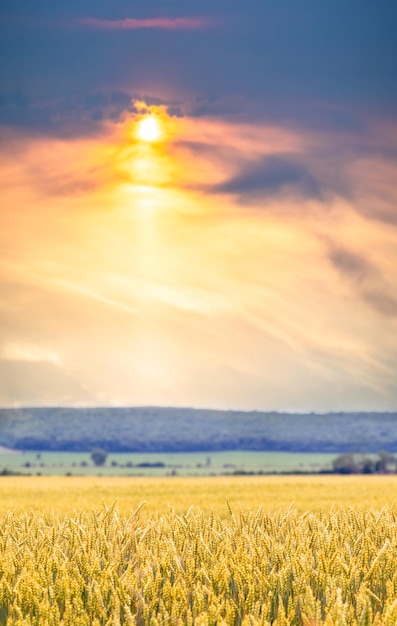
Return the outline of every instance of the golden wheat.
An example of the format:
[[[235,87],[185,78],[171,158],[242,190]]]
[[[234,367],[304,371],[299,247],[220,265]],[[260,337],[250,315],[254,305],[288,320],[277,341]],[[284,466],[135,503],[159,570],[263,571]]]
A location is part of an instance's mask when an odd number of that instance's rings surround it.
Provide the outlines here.
[[[141,509],[129,517],[119,514],[112,506],[101,511],[64,516],[31,512],[20,515],[9,513],[0,520],[0,624],[10,626],[47,626],[186,625],[341,626],[397,626],[397,516],[392,508],[359,511],[353,508],[345,507],[326,512],[299,514],[292,509],[270,513],[263,508],[253,511],[232,513],[227,520],[195,508],[181,516],[171,510],[167,515],[145,515]]]
[[[11,510],[22,513],[31,509],[38,512],[53,511],[62,514],[72,514],[75,508],[81,510],[91,510],[104,503],[109,506],[117,499],[118,510],[127,514],[146,499],[145,511],[152,513],[167,513],[170,501],[178,514],[184,512],[193,504],[209,512],[213,510],[224,518],[229,515],[226,503],[227,498],[234,506],[239,505],[244,509],[255,509],[264,503],[269,511],[288,507],[292,504],[301,513],[322,509],[329,510],[333,505],[380,508],[395,503],[397,491],[397,474],[389,475],[351,476],[329,475],[295,476],[165,477],[161,478],[147,477],[132,478],[128,477],[78,477],[10,476],[0,480],[0,516]]]

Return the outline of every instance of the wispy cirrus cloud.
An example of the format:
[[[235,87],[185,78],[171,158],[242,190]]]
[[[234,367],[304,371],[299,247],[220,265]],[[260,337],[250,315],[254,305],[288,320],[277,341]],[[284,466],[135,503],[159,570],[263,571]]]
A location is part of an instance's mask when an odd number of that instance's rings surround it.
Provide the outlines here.
[[[329,257],[334,267],[342,274],[351,280],[363,300],[373,309],[383,316],[393,318],[397,317],[397,299],[394,294],[393,285],[389,284],[375,265],[367,258],[361,254],[345,249],[339,246],[334,246],[330,248]]]
[[[190,17],[176,17],[172,18],[166,17],[158,17],[156,18],[126,18],[118,20],[110,20],[94,18],[82,18],[76,21],[76,25],[90,29],[101,30],[125,30],[148,29],[181,30],[192,30],[205,28],[213,24],[208,18],[198,17],[194,18]]]
[[[66,29],[82,29],[112,31],[122,31],[146,29],[169,30],[198,30],[208,28],[215,25],[216,21],[207,17],[168,17],[142,18],[125,18],[114,20],[91,17],[74,18],[36,19],[28,17],[14,16],[2,16],[0,19],[0,24],[30,27]]]

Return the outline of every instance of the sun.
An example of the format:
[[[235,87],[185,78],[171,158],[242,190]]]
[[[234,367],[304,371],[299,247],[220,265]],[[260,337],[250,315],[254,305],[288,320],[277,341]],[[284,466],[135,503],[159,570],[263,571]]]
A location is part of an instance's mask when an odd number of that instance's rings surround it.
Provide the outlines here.
[[[137,130],[137,134],[138,138],[149,143],[158,141],[162,135],[162,131],[160,123],[157,117],[151,115],[140,120],[138,124]]]

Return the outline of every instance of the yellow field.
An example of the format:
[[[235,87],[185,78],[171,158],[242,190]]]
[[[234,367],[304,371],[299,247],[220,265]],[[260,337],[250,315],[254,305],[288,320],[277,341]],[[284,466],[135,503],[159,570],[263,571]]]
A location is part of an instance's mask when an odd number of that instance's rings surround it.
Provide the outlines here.
[[[179,516],[171,511],[163,516],[135,513],[126,517],[112,508],[66,516],[33,512],[0,516],[0,626],[339,626],[397,626],[397,518],[391,508],[358,510],[350,507],[339,507],[330,512],[309,513],[299,516],[294,510],[269,512],[262,507],[254,511],[230,513],[227,519],[195,509]]]
[[[397,476],[288,476],[284,477],[276,476],[185,478],[178,477],[166,478],[44,477],[0,477],[0,515],[8,511],[22,512],[32,509],[38,511],[53,511],[57,513],[70,513],[76,510],[100,509],[103,504],[110,506],[117,500],[117,507],[120,512],[128,514],[145,500],[144,511],[163,513],[168,511],[171,504],[176,513],[186,512],[191,505],[200,507],[206,511],[213,510],[222,517],[228,514],[227,499],[235,511],[241,506],[242,510],[255,509],[262,504],[269,511],[292,506],[300,512],[326,510],[335,505],[350,505],[356,507],[372,507],[379,508],[385,505],[393,506],[397,499]]]
[[[397,605],[397,476],[344,476],[256,477],[172,478],[4,477],[0,479],[0,626],[186,626],[397,626]]]

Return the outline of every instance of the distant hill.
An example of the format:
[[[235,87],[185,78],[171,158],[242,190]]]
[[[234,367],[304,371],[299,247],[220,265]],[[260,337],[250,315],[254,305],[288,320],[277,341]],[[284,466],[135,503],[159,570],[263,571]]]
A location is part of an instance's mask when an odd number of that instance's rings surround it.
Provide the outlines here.
[[[129,408],[40,408],[0,409],[0,445],[19,450],[88,451],[100,446],[110,452],[152,452],[247,450],[314,452],[377,452],[381,450],[397,452],[397,413],[357,413],[303,414],[205,410],[188,408],[133,407]]]

